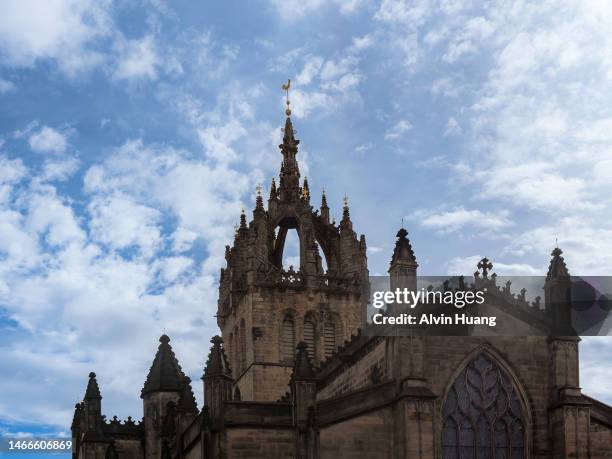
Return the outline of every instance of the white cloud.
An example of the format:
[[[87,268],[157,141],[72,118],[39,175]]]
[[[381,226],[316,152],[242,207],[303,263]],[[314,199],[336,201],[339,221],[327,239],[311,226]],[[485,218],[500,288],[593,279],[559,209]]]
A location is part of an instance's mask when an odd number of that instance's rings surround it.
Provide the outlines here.
[[[137,203],[129,197],[121,194],[115,194],[111,196],[97,196],[93,198],[88,207],[91,216],[90,227],[92,240],[107,246],[115,250],[119,250],[132,247],[136,248],[146,257],[152,257],[161,244],[161,233],[159,227],[161,216],[160,212],[148,206]]]
[[[331,2],[326,2],[322,0],[270,0],[272,9],[276,11],[284,21],[293,22],[302,19],[309,14],[315,13],[331,4],[337,6],[342,14],[352,14],[361,7],[369,2],[369,0],[334,0]]]
[[[54,129],[44,125],[40,130],[29,137],[29,145],[35,152],[44,153],[64,153],[67,147],[67,140],[66,135]]]
[[[5,61],[14,66],[30,66],[40,59],[53,59],[62,70],[71,75],[100,63],[104,59],[95,46],[95,40],[109,36],[113,27],[108,13],[110,1],[52,0],[45,2],[44,6],[35,0],[21,0],[23,1],[6,3],[0,16],[0,54]]]
[[[493,272],[501,276],[541,276],[545,274],[544,267],[537,268],[525,263],[504,263],[493,260]],[[478,255],[452,258],[447,265],[447,273],[450,275],[458,275],[471,276],[477,269],[477,265],[484,256]]]
[[[444,132],[443,135],[445,137],[453,135],[461,134],[462,130],[461,127],[458,122],[454,117],[450,117],[447,121],[447,124]]]
[[[323,63],[323,59],[318,56],[306,56],[304,66],[301,72],[296,76],[295,82],[299,85],[306,85],[310,84],[314,77],[317,76],[320,70]]]
[[[118,51],[119,55],[114,73],[114,77],[120,80],[125,79],[140,79],[144,78],[153,80],[157,78],[157,67],[160,62],[155,46],[153,35],[148,35],[139,40],[127,40],[123,41],[118,44]]]
[[[451,210],[438,212],[427,210],[421,210],[417,211],[410,218],[418,223],[420,226],[437,230],[443,233],[449,233],[458,231],[466,227],[478,228],[485,230],[496,231],[512,225],[508,217],[508,212],[504,211],[498,212],[484,212],[476,209],[469,210],[462,207],[458,207]]]
[[[15,90],[15,86],[13,82],[0,78],[0,95],[3,94],[10,92],[14,90]]]
[[[406,120],[399,120],[395,125],[388,129],[385,133],[384,138],[388,140],[392,140],[400,138],[405,133],[413,128],[412,124]]]

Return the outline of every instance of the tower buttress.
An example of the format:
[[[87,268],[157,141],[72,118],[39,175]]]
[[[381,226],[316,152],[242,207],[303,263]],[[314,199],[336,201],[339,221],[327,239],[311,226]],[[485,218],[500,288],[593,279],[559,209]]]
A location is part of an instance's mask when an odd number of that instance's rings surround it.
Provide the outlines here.
[[[561,334],[567,332],[568,335],[575,335],[571,323],[572,319],[571,312],[571,278],[562,255],[563,251],[557,247],[551,252],[552,256],[547,274],[544,288],[545,292],[545,304],[546,312],[549,313],[553,321],[556,334]]]
[[[219,336],[214,336],[211,340],[212,345],[206,364],[202,378],[204,382],[204,404],[209,408],[211,419],[215,422],[222,417],[224,402],[232,399],[232,373],[224,351],[222,338]]]
[[[185,385],[188,381],[180,366],[170,345],[170,338],[164,334],[159,339],[160,344],[141,392],[141,397],[143,401],[145,440],[145,457],[160,457],[162,449],[162,432],[163,422],[167,415],[169,403],[178,404],[182,394],[185,390]]]

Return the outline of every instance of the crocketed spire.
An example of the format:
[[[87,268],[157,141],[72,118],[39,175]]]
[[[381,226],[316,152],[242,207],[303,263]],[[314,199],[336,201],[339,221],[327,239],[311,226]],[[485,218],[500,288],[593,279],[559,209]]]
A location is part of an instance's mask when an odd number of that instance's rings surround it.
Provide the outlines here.
[[[259,184],[256,189],[256,205],[255,210],[258,211],[262,211],[264,210],[263,201],[261,190],[261,186]]]
[[[245,212],[244,209],[242,209],[240,217],[240,230],[247,229],[247,225]]]
[[[408,233],[406,229],[401,228],[396,235],[397,239],[392,257],[391,264],[392,265],[400,261],[408,262],[412,263],[416,263],[416,258],[414,254],[413,249],[409,240],[407,237]]]
[[[308,180],[306,176],[304,179],[302,190],[302,197],[305,201],[309,201],[310,199],[310,193],[309,189]]]
[[[98,384],[96,378],[96,374],[93,372],[89,372],[89,379],[85,395],[84,400],[101,400],[101,396]]]
[[[340,223],[341,228],[344,229],[352,229],[352,223],[350,217],[350,213],[348,201],[348,196],[345,195],[344,199],[343,200],[343,214],[342,219]]]
[[[149,371],[148,375],[141,393],[142,396],[148,393],[165,391],[180,392],[183,390],[183,384],[185,379],[185,375],[182,370],[169,343],[171,338],[164,334],[159,339],[160,343],[159,347]]]
[[[277,189],[275,179],[273,176],[271,183],[270,193],[269,196],[269,200],[272,200],[277,198]]]
[[[210,340],[213,345],[210,351],[204,372],[204,377],[218,375],[231,376],[231,370],[222,346],[223,340],[220,336],[216,335]]]
[[[326,194],[326,193],[324,189],[323,188],[322,194],[321,205],[321,209],[327,208],[328,210],[329,208],[327,203]]]
[[[551,253],[552,258],[550,262],[549,268],[547,274],[547,280],[555,279],[558,278],[569,277],[569,273],[567,268],[563,257],[561,256],[563,252],[560,248],[556,247]]]

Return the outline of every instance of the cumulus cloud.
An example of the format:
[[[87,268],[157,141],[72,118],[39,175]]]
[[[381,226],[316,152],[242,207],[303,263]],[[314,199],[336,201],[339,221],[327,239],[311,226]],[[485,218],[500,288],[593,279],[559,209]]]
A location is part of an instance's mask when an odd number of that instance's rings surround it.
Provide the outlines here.
[[[67,139],[66,135],[54,129],[44,125],[41,129],[31,135],[30,136],[28,141],[30,146],[35,152],[42,153],[64,153],[67,147]]]
[[[459,231],[466,227],[477,228],[492,231],[497,231],[512,225],[511,219],[509,220],[507,211],[494,212],[484,212],[477,209],[469,210],[462,207],[458,207],[451,210],[438,212],[431,210],[420,210],[415,212],[411,219],[415,221],[422,227],[434,229],[443,233],[449,233]]]
[[[125,79],[149,79],[153,80],[157,78],[157,67],[160,62],[155,46],[154,40],[152,35],[148,35],[138,40],[123,40],[117,44],[119,55],[114,73],[114,77],[120,80]]]
[[[62,70],[71,75],[98,64],[103,61],[103,57],[96,44],[96,40],[110,36],[112,29],[112,22],[109,15],[110,1],[57,0],[45,2],[44,9],[36,0],[25,0],[3,4],[3,13],[0,18],[0,54],[5,61],[14,66],[31,66],[39,59],[53,59]]]

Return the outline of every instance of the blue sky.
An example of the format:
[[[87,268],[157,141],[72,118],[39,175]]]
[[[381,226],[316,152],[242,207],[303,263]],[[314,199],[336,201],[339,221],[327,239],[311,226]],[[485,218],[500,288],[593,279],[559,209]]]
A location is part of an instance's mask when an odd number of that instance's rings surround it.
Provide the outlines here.
[[[398,227],[404,217],[423,274],[471,273],[482,255],[492,259],[500,275],[543,275],[557,237],[572,274],[609,275],[612,262],[611,182],[612,172],[612,38],[607,29],[612,20],[612,5],[602,1],[519,2],[319,0],[242,2],[30,0],[5,4],[0,19],[0,323],[0,428],[5,432],[65,432],[91,370],[98,373],[106,415],[141,416],[139,393],[162,330],[169,334],[182,366],[198,382],[215,324],[217,274],[242,206],[251,211],[258,182],[267,189],[280,164],[279,143],[284,120],[281,84],[291,77],[293,117],[301,143],[299,162],[317,202],[324,186],[334,216],[340,217],[343,195],[348,194],[355,228],[367,236],[370,273],[385,273]],[[612,342],[591,337],[581,347],[583,387],[587,393],[612,402],[609,363],[612,359]]]

